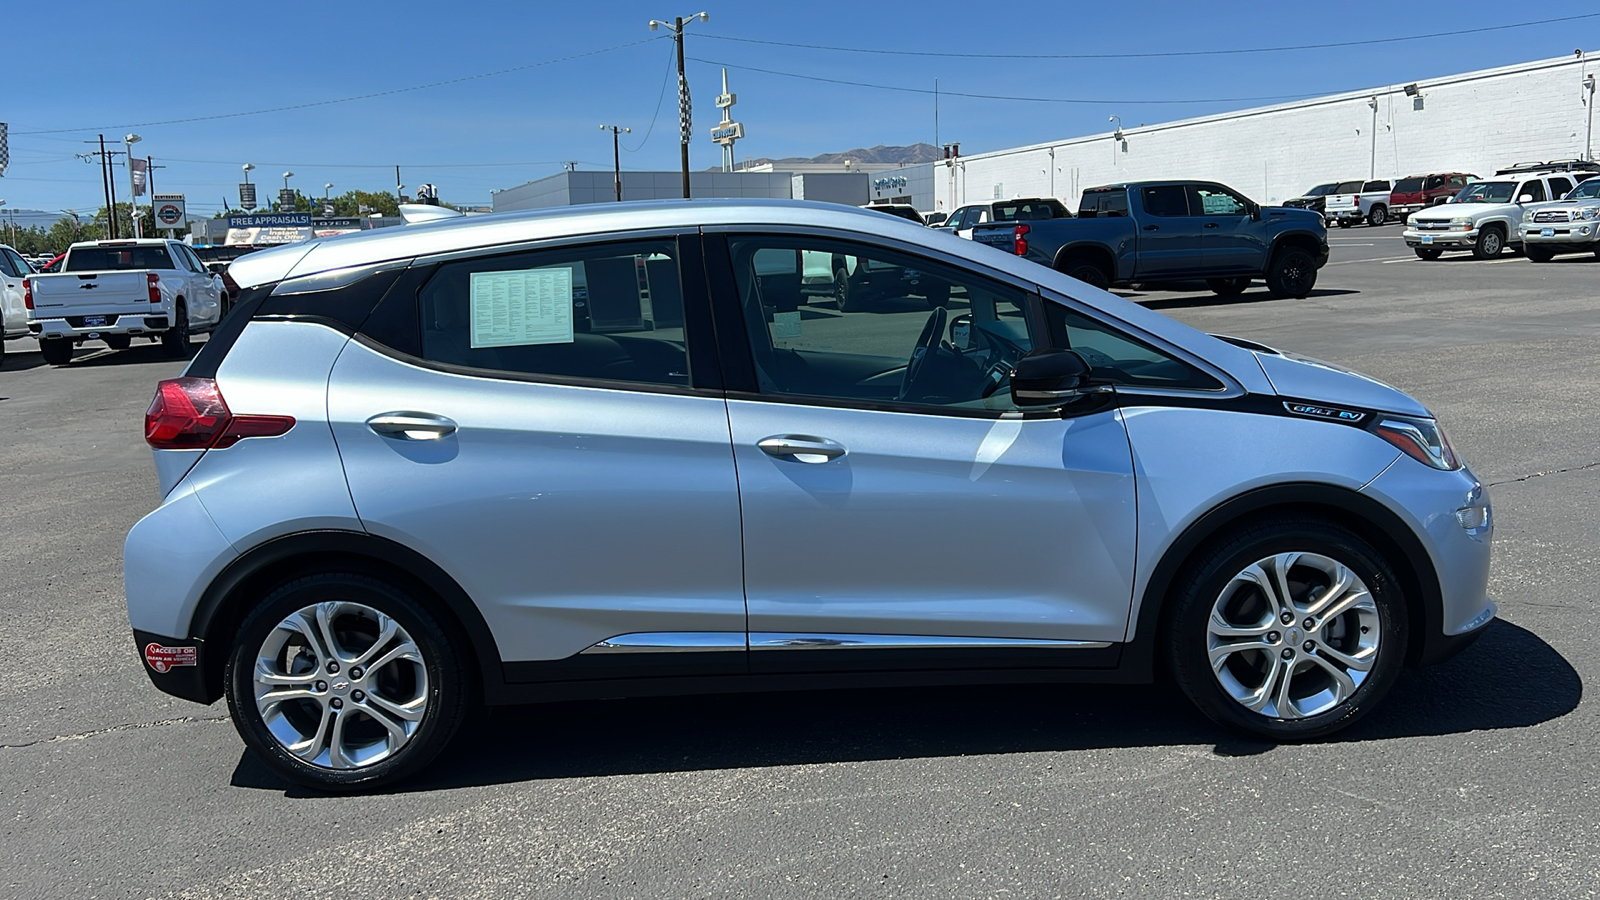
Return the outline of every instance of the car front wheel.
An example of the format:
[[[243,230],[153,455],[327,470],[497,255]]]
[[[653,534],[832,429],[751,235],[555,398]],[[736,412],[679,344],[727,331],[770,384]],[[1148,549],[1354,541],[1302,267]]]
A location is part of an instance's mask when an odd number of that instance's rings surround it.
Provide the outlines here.
[[[1169,663],[1181,687],[1200,710],[1217,722],[1275,741],[1303,740],[1327,735],[1350,725],[1379,702],[1400,672],[1408,638],[1405,602],[1400,586],[1382,556],[1352,532],[1322,520],[1288,517],[1254,523],[1210,548],[1190,565],[1180,583],[1166,638]]]
[[[1542,263],[1551,261],[1555,257],[1555,252],[1549,248],[1529,245],[1525,245],[1525,254],[1530,261],[1537,263]]]
[[[246,618],[237,635],[225,676],[226,694],[234,725],[251,749],[283,778],[326,791],[364,790],[400,780],[426,765],[445,747],[461,723],[467,703],[467,677],[443,630],[418,601],[402,590],[363,575],[333,572],[309,576],[286,584],[267,596]]]
[[[1504,238],[1496,228],[1485,228],[1480,232],[1472,251],[1475,258],[1482,260],[1492,259],[1499,256],[1504,248]]]
[[[1413,249],[1416,255],[1419,259],[1426,261],[1434,261],[1439,259],[1442,254],[1442,250],[1417,247]]]
[[[1236,296],[1242,293],[1249,287],[1251,279],[1246,276],[1231,278],[1219,278],[1207,279],[1206,284],[1217,296],[1228,297]]]

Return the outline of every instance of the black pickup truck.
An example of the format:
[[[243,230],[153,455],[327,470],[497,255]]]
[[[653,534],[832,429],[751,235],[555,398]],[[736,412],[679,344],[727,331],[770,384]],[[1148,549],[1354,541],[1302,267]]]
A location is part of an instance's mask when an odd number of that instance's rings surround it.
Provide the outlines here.
[[[1218,296],[1234,296],[1244,291],[1254,278],[1263,278],[1274,296],[1306,297],[1314,287],[1318,270],[1327,262],[1329,251],[1323,217],[1314,211],[1279,207],[1264,208],[1227,187],[1212,182],[1154,181],[1118,184],[1085,190],[1076,218],[978,225],[972,233],[973,240],[1034,260],[1096,287],[1203,279]]]

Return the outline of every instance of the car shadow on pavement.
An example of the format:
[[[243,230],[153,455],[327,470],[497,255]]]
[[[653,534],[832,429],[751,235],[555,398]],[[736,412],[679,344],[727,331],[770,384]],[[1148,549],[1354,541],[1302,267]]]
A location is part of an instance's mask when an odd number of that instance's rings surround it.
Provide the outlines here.
[[[89,347],[81,348],[64,368],[89,368],[93,367],[139,365],[180,362],[192,357],[201,344],[192,344],[188,353],[182,358],[171,357],[160,343],[138,343],[125,350]]]
[[[1238,736],[1205,719],[1169,684],[1137,686],[1039,685],[844,690],[595,701],[503,708],[470,721],[445,753],[419,776],[390,789],[402,793],[551,779],[916,758],[1207,744],[1220,756],[1249,756],[1272,751],[1274,744]],[[1406,671],[1387,699],[1364,720],[1329,741],[1373,741],[1531,726],[1563,716],[1578,706],[1583,690],[1578,674],[1559,653],[1531,632],[1500,620],[1460,656],[1426,671]],[[322,795],[283,781],[246,751],[232,774],[234,787],[281,791],[294,798]]]
[[[1131,296],[1127,298],[1149,309],[1159,310],[1222,306],[1267,302],[1297,302],[1301,299],[1314,299],[1362,293],[1352,289],[1313,289],[1306,298],[1275,297],[1263,287],[1250,290],[1232,297],[1222,297],[1209,292],[1195,296],[1167,297],[1147,299],[1145,294]]]

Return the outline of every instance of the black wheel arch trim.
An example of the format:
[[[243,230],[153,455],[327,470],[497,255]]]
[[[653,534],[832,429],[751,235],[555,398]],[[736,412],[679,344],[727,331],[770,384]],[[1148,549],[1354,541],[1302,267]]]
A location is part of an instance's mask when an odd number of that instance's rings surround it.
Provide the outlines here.
[[[1064,271],[1063,267],[1070,258],[1077,257],[1092,258],[1097,264],[1104,263],[1109,265],[1103,267],[1108,278],[1113,282],[1118,281],[1117,260],[1116,252],[1108,245],[1094,240],[1082,240],[1066,244],[1056,250],[1052,262],[1052,267],[1059,271]]]
[[[447,628],[454,624],[461,629],[456,637],[468,642],[464,650],[471,653],[484,698],[492,703],[505,690],[502,659],[493,635],[475,603],[451,576],[423,555],[393,540],[362,532],[338,530],[320,530],[295,533],[271,539],[248,550],[225,567],[203,591],[190,622],[188,640],[211,650],[201,653],[199,677],[203,690],[202,696],[179,695],[208,705],[223,696],[223,673],[235,630],[247,611],[233,599],[241,592],[262,588],[318,570],[336,571],[354,561],[365,562],[366,573],[380,578],[397,575],[415,584],[396,584],[400,588],[420,588],[430,595],[418,599],[424,603],[435,598],[444,608],[437,610]]]
[[[1406,664],[1419,667],[1443,660],[1461,643],[1451,641],[1442,631],[1442,592],[1433,563],[1421,541],[1396,513],[1375,499],[1348,488],[1322,483],[1296,482],[1261,487],[1230,498],[1198,517],[1167,549],[1155,566],[1142,595],[1132,640],[1127,645],[1121,664],[1133,674],[1152,679],[1157,669],[1156,649],[1168,605],[1165,600],[1186,563],[1203,545],[1233,523],[1271,510],[1326,516],[1344,526],[1369,526],[1358,533],[1389,559],[1408,596],[1420,600],[1407,608],[1411,637],[1407,650]]]

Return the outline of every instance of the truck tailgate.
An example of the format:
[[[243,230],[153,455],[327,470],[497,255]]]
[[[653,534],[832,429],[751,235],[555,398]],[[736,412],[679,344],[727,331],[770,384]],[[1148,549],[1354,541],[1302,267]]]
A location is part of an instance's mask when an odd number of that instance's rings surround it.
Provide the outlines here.
[[[36,275],[29,276],[34,306],[34,318],[49,319],[85,314],[133,314],[150,311],[148,278],[146,271],[109,271]]]
[[[1328,196],[1325,206],[1325,211],[1332,212],[1338,210],[1354,210],[1359,208],[1358,195],[1336,195]]]
[[[1009,253],[1014,252],[1015,244],[1015,225],[1011,223],[1003,223],[994,225],[980,225],[973,229],[972,236],[973,241],[991,246]]]

